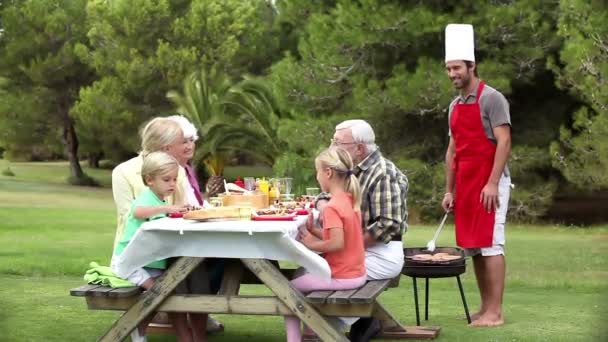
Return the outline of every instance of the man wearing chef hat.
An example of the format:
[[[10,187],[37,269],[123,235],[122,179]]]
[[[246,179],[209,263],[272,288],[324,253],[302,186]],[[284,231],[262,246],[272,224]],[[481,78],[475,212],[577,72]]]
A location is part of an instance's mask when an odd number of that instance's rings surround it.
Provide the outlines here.
[[[468,255],[472,256],[481,299],[480,311],[472,315],[472,326],[495,326],[503,324],[502,303],[505,282],[504,229],[511,183],[507,162],[511,147],[511,128],[509,106],[504,96],[495,89],[485,84],[478,77],[474,53],[474,35],[472,26],[463,24],[448,24],[445,31],[445,65],[448,76],[459,93],[449,106],[449,116],[450,140],[446,155],[446,191],[441,205],[447,211],[454,210],[457,244],[466,250]]]

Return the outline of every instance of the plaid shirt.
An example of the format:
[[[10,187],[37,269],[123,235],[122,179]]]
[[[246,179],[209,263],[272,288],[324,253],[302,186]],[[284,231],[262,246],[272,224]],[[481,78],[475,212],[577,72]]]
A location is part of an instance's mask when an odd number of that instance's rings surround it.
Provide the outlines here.
[[[363,225],[370,235],[380,242],[388,243],[394,238],[399,238],[407,229],[407,219],[408,215],[406,199],[409,184],[407,178],[391,161],[384,158],[377,149],[355,167],[354,173],[358,176],[362,191],[362,202],[361,206]]]

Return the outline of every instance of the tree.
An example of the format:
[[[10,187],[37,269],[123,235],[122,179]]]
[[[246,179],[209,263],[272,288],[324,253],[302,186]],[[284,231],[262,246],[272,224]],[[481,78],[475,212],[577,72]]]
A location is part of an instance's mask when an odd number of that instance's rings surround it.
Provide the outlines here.
[[[500,2],[386,1],[370,0],[358,1],[336,0],[310,4],[296,1],[277,2],[280,22],[290,27],[297,36],[297,48],[272,66],[270,78],[282,109],[291,110],[320,124],[334,123],[345,117],[367,119],[375,129],[383,153],[400,162],[401,166],[424,182],[412,184],[412,205],[439,209],[440,198],[429,204],[443,183],[441,174],[434,171],[442,160],[447,144],[447,106],[456,93],[445,74],[443,59],[443,30],[448,23],[459,22],[471,23],[475,26],[477,60],[480,74],[485,81],[505,94],[511,100],[515,143],[546,148],[558,135],[556,127],[567,120],[571,97],[556,88],[551,72],[546,69],[547,58],[557,53],[560,41],[555,32],[557,5],[540,0]],[[526,164],[526,170],[515,167],[518,172],[516,182],[523,185],[534,195],[547,190],[545,186],[553,181],[551,162],[536,165]],[[530,194],[526,200],[539,202],[526,208],[536,208],[534,215],[541,215],[548,202]],[[555,101],[558,94],[562,105],[557,111],[542,111]],[[533,149],[518,149],[519,160],[529,159],[521,153],[532,153]],[[530,102],[530,90],[539,93]],[[317,147],[311,147],[307,155],[313,156]]]
[[[80,46],[79,56],[99,74],[100,78],[90,86],[82,88],[75,112],[92,149],[98,148],[113,159],[119,160],[136,150],[139,144],[136,133],[138,125],[153,116],[170,113],[174,108],[165,96],[170,89],[178,89],[186,76],[195,70],[216,68],[230,77],[237,77],[247,71],[261,72],[272,62],[278,45],[273,29],[274,12],[266,0],[248,1],[230,0],[226,1],[188,0],[173,1],[165,0],[158,1],[138,0],[130,1],[119,0],[115,1],[91,1],[87,7],[88,21],[88,35],[90,46]]]
[[[3,107],[3,121],[17,131],[5,133],[5,138],[18,137],[32,137],[31,130],[43,129],[48,130],[37,135],[48,140],[61,140],[64,152],[70,163],[70,177],[73,182],[81,182],[87,179],[80,166],[78,159],[79,142],[70,109],[75,101],[80,87],[90,83],[94,75],[91,69],[79,61],[75,54],[76,44],[86,44],[85,25],[85,0],[67,1],[36,1],[30,0],[4,4],[1,15],[2,27],[0,59],[0,74],[9,81],[5,88],[12,105]],[[9,148],[18,148],[13,144],[9,144]],[[59,135],[55,136],[56,129],[60,131]]]
[[[561,170],[566,179],[582,189],[595,190],[608,187],[608,176],[605,171],[608,167],[608,81],[608,25],[604,17],[607,8],[604,1],[561,0],[560,5],[559,27],[558,34],[565,39],[559,55],[563,68],[554,61],[551,65],[558,76],[558,86],[568,89],[584,103],[576,112],[570,124],[561,126],[559,141],[552,144],[553,165]]]

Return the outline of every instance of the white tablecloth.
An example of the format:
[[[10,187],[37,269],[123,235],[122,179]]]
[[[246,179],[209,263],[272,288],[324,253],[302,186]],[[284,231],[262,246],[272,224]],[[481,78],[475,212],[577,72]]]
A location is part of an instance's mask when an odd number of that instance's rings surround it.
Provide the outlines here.
[[[326,260],[295,240],[299,225],[304,223],[306,216],[301,216],[293,221],[239,221],[199,222],[181,219],[165,218],[148,222],[142,225],[121,255],[117,257],[115,267],[119,276],[125,277],[138,268],[157,260],[180,256],[200,257],[235,258],[257,258],[275,260],[291,261],[305,268],[310,272],[325,279],[330,279],[331,272]]]

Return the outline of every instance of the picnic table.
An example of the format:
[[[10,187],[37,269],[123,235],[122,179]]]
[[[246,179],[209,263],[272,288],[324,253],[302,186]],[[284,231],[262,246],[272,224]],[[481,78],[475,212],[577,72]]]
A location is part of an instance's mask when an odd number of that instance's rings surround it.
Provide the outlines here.
[[[118,289],[104,288],[88,285],[71,291],[72,295],[86,297],[89,309],[106,309],[127,311],[101,336],[100,341],[121,341],[146,317],[156,311],[214,313],[260,315],[296,315],[312,329],[324,341],[348,341],[347,337],[338,328],[337,317],[376,317],[383,322],[383,336],[397,338],[433,338],[438,335],[439,327],[404,327],[386,308],[376,301],[376,297],[390,285],[390,280],[370,281],[360,289],[345,291],[316,291],[305,296],[291,286],[284,274],[271,260],[289,261],[304,267],[310,272],[324,278],[330,279],[331,272],[326,260],[295,240],[299,227],[307,217],[299,217],[293,221],[260,222],[248,221],[197,222],[180,219],[163,219],[147,222],[138,231],[117,261],[117,273],[123,277],[137,268],[156,260],[174,257],[180,257],[157,281],[150,290],[143,292],[138,288]],[[174,288],[201,262],[208,257],[232,259],[226,268],[219,293],[215,295],[172,295]],[[255,296],[239,295],[240,284],[251,282],[245,275],[248,270],[273,292],[275,296]]]

